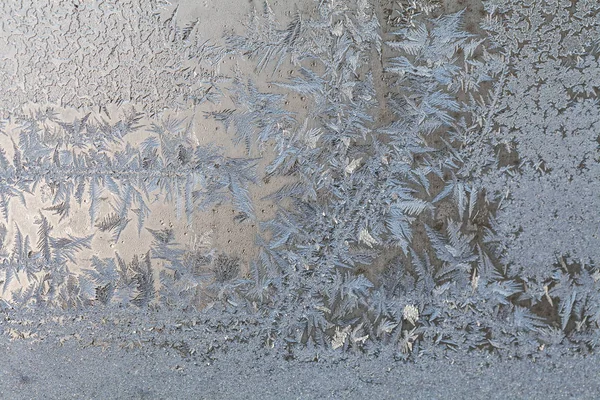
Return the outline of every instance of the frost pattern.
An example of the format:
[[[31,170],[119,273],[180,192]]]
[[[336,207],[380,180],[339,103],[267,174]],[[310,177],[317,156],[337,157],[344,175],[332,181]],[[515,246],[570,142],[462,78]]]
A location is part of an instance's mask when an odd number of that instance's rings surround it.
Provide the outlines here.
[[[492,173],[485,185],[502,200],[502,209],[497,216],[502,234],[512,239],[507,254],[507,262],[516,264],[529,272],[555,263],[558,255],[569,255],[570,259],[586,263],[599,261],[599,220],[596,211],[600,205],[599,189],[596,178],[600,172],[599,143],[600,111],[597,96],[600,85],[600,68],[598,61],[599,6],[595,2],[539,1],[528,4],[517,2],[486,2],[489,14],[483,26],[490,34],[490,46],[502,61],[485,123],[486,128],[476,135],[488,148],[490,158],[501,152],[512,158],[501,178]],[[502,164],[497,157],[494,162]]]
[[[261,219],[255,213],[248,186],[257,182],[252,172],[256,159],[226,159],[215,148],[194,145],[185,121],[163,115],[147,128],[138,127],[135,113],[124,116],[115,126],[85,118],[61,122],[49,111],[7,121],[3,129],[14,142],[12,156],[2,156],[0,211],[9,219],[12,204],[40,186],[47,187],[44,208],[37,214],[35,239],[15,227],[0,226],[4,283],[27,277],[27,283],[4,300],[5,307],[104,307],[112,313],[120,306],[168,311],[178,315],[201,313],[213,332],[233,332],[236,342],[271,347],[286,357],[318,358],[322,351],[352,351],[378,356],[388,353],[402,360],[480,352],[522,358],[574,352],[595,352],[600,344],[600,275],[597,250],[598,162],[598,4],[582,1],[487,1],[480,31],[467,32],[463,23],[466,11],[444,15],[434,2],[402,1],[396,10],[381,10],[380,4],[366,0],[317,2],[315,13],[299,9],[283,24],[267,2],[252,14],[246,34],[227,37],[222,47],[210,51],[241,57],[255,66],[255,73],[244,77],[238,68],[218,89],[224,101],[203,115],[221,124],[250,157],[275,152],[261,180],[286,182],[263,199],[275,201],[275,216]],[[230,201],[240,212],[235,218],[241,223],[256,222],[258,255],[244,274],[237,258],[213,247],[208,234],[187,245],[170,229],[147,225],[150,195],[171,202],[190,219],[209,204]],[[61,217],[86,194],[91,226],[116,236],[135,217],[139,234],[153,237],[144,254],[126,260],[118,253],[108,257],[91,257],[82,275],[68,270],[78,253],[90,248],[93,237],[58,236],[48,213]],[[145,129],[144,140],[136,147],[125,142],[125,133]],[[96,201],[108,193],[109,212],[101,216]],[[274,77],[284,68],[294,72],[290,78]],[[189,345],[177,345],[189,357]],[[289,105],[298,99],[305,108]],[[192,30],[173,30],[185,36]],[[386,14],[389,25],[377,17]]]
[[[142,1],[138,0],[99,0],[79,2],[46,0],[42,1],[27,0],[18,2],[3,2],[0,9],[3,19],[0,31],[0,50],[4,55],[0,61],[2,99],[0,106],[2,110],[19,111],[20,106],[31,102],[41,104],[49,103],[67,107],[101,107],[114,103],[130,103],[141,105],[150,113],[214,100],[219,95],[214,83],[220,79],[217,66],[222,56],[215,48],[200,40],[195,29],[197,21],[187,26],[177,24],[177,8],[167,7],[169,3],[161,0]]]

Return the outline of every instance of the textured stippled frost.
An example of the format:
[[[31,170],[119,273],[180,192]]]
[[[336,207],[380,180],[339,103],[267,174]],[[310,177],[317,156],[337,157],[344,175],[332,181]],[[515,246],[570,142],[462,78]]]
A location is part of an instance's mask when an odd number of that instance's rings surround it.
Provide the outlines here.
[[[3,110],[15,110],[27,103],[48,103],[69,107],[101,107],[113,103],[132,103],[143,106],[149,113],[211,101],[218,95],[213,83],[219,80],[218,71],[213,68],[220,60],[221,55],[198,37],[195,28],[196,21],[181,27],[176,21],[175,13],[169,18],[160,18],[161,13],[173,12],[173,7],[166,8],[169,2],[158,0],[141,1],[137,0],[97,0],[80,2],[27,0],[2,2],[0,9],[3,17],[0,29],[0,51],[3,55],[0,60],[0,90],[3,94],[0,105]]]
[[[493,173],[485,185],[504,201],[498,215],[502,234],[506,236],[508,244],[507,262],[514,263],[529,273],[555,263],[559,255],[569,255],[573,262],[597,262],[600,258],[600,219],[597,212],[600,202],[598,180],[600,170],[599,147],[600,112],[597,95],[600,84],[600,66],[598,62],[598,5],[593,2],[539,1],[529,4],[514,2],[487,2],[486,7],[490,13],[483,25],[491,34],[490,40],[503,60],[493,92],[493,102],[486,117],[486,129],[480,138],[490,146],[505,146],[504,153],[513,153],[513,161],[501,179]]]

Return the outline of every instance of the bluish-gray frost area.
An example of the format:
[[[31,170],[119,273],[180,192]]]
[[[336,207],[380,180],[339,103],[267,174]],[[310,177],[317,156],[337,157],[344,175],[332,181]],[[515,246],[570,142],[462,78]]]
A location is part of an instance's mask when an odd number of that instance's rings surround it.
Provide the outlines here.
[[[26,1],[2,4],[0,79],[0,317],[8,360],[0,369],[0,397],[26,396],[48,378],[50,398],[70,398],[78,386],[67,381],[78,371],[51,372],[47,359],[65,360],[67,347],[83,371],[102,370],[120,380],[132,374],[151,380],[153,371],[179,387],[180,395],[153,384],[122,387],[124,398],[200,397],[189,380],[197,373],[207,384],[204,398],[352,398],[367,395],[384,398],[509,397],[510,389],[529,398],[592,398],[595,392],[590,373],[600,341],[600,103],[600,3],[592,0],[472,0],[465,9],[437,0],[314,0],[280,13],[277,5],[258,1],[242,27],[211,43],[201,36],[202,15],[191,21],[180,6],[163,0]],[[209,232],[186,233],[224,205],[231,211],[223,218],[252,239],[249,248],[214,244]],[[42,364],[12,365],[18,353],[31,361],[33,348],[48,357]],[[121,397],[89,381],[84,397]],[[230,392],[243,368],[254,391]],[[206,125],[220,132],[228,147],[206,142]],[[536,393],[499,385],[517,381],[541,388]],[[308,383],[311,375],[327,382],[329,373],[351,382]],[[176,225],[163,224],[165,209],[178,217]],[[440,391],[434,382],[447,382],[451,391]],[[586,374],[557,373],[586,367]],[[214,379],[226,380],[218,390]],[[241,360],[236,370],[233,353]]]

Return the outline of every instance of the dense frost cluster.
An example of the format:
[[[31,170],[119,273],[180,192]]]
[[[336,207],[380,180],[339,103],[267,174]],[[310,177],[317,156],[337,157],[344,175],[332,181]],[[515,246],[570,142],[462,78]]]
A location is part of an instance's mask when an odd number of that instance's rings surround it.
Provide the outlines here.
[[[551,351],[595,351],[600,339],[599,244],[600,111],[597,97],[600,84],[600,5],[593,1],[539,0],[485,1],[480,11],[448,12],[434,1],[373,2],[316,0],[311,10],[297,10],[283,23],[266,2],[252,14],[244,35],[229,34],[220,45],[206,46],[196,34],[195,25],[178,26],[174,9],[158,3],[147,9],[132,1],[61,2],[31,10],[6,8],[4,47],[13,55],[2,60],[3,88],[4,134],[10,144],[0,158],[0,209],[6,220],[2,228],[3,305],[7,308],[131,307],[208,314],[227,323],[213,323],[220,330],[234,329],[236,341],[277,348],[288,354],[344,349],[376,355],[391,350],[400,358],[441,355],[448,351],[483,351],[521,357]],[[167,204],[189,221],[214,205],[232,203],[236,223],[255,228],[257,257],[247,262],[212,245],[207,234],[189,245],[174,230],[150,223],[155,208]],[[223,126],[249,158],[230,158],[214,146],[198,146],[192,121],[166,113],[203,105],[201,117]],[[133,224],[138,235],[152,240],[147,250],[129,260],[116,253],[105,256],[89,255],[102,233],[115,243]],[[35,193],[43,193],[33,224],[38,231],[27,236],[11,213],[15,204],[25,205]],[[285,182],[264,195],[277,209],[273,217],[258,216],[250,193],[255,184]],[[66,223],[72,210],[84,210],[93,234],[54,235],[54,226]],[[99,112],[68,119],[43,105],[28,111],[14,110],[27,102],[52,103],[81,112],[82,107],[97,107]],[[235,56],[239,63],[230,71],[217,68],[225,55]],[[264,170],[256,167],[260,157],[270,157]],[[108,115],[107,106],[121,108],[120,115]]]

